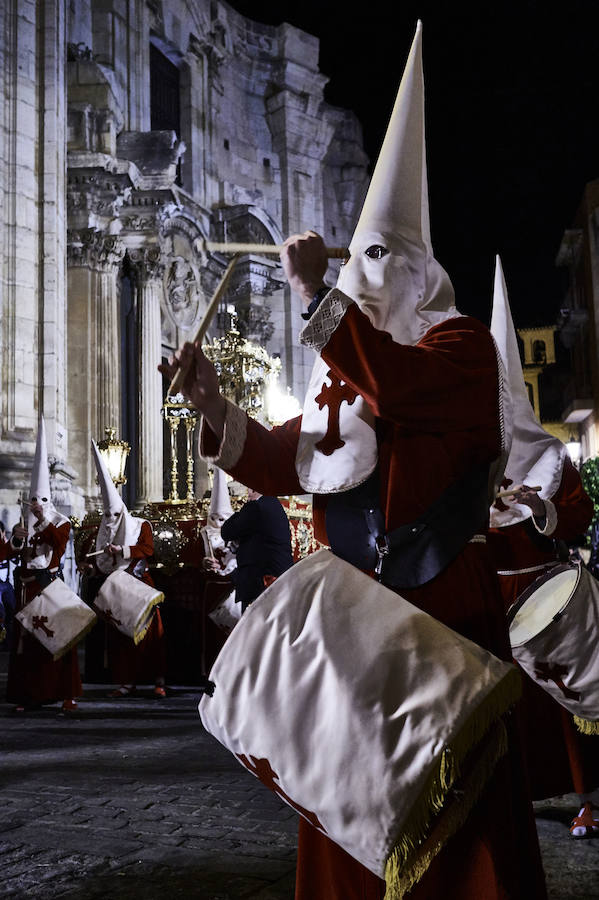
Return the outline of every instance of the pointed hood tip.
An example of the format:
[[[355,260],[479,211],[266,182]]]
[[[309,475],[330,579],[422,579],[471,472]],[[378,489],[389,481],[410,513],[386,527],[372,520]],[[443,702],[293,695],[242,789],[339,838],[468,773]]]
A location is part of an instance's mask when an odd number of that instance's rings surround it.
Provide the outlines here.
[[[96,467],[103,506],[105,512],[110,509],[115,509],[122,507],[126,508],[124,503],[110,475],[96,442],[91,439],[92,453]]]
[[[514,484],[542,484],[540,497],[546,499],[553,497],[561,480],[566,450],[563,443],[544,429],[533,409],[525,382],[515,328],[510,308],[506,284],[499,254],[497,253],[493,295],[493,304],[490,329],[502,359],[512,404],[513,426],[512,442],[505,470],[506,477]],[[491,522],[494,527],[504,527],[530,517],[530,510],[526,507],[516,505],[505,510],[491,507]]]
[[[213,480],[210,504],[210,515],[215,515],[222,516],[226,521],[233,513],[229,492],[226,478],[226,473],[218,467],[214,465],[213,474]]]

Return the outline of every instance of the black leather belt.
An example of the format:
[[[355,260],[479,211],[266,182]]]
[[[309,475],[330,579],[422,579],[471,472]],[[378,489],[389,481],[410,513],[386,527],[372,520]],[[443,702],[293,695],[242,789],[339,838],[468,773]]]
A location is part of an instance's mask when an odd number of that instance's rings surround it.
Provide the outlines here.
[[[477,532],[485,528],[489,513],[489,496],[488,489],[489,465],[485,463],[471,469],[449,486],[419,518],[390,532],[385,531],[383,514],[380,508],[378,470],[363,484],[349,491],[334,495],[328,500],[326,511],[326,528],[332,552],[361,569],[374,571],[381,583],[393,588],[416,588],[432,580],[456,557]]]

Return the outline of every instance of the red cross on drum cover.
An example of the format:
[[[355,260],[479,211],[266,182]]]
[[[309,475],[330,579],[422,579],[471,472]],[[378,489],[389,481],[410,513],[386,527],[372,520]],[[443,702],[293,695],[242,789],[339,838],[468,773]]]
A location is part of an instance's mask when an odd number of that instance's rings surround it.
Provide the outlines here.
[[[568,688],[563,681],[563,676],[567,675],[568,671],[568,667],[563,665],[535,661],[535,676],[542,682],[553,681],[566,698],[577,701],[581,700],[581,694]]]
[[[235,754],[241,763],[253,774],[268,788],[279,796],[316,828],[326,835],[326,830],[318,818],[315,813],[308,811],[293,800],[286,794],[278,783],[278,775],[275,773],[267,759],[258,759],[252,756],[248,759],[244,754]]]

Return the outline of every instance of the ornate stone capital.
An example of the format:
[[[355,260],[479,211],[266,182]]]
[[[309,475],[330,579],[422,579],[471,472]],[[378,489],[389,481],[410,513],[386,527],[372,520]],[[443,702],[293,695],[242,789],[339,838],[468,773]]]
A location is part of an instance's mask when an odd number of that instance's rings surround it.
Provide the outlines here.
[[[163,278],[165,267],[165,260],[160,246],[151,246],[127,251],[132,264],[137,271],[141,282],[143,283],[154,280],[159,281]]]
[[[92,228],[87,228],[77,231],[69,230],[67,237],[67,259],[69,267],[83,267],[98,271],[110,271],[119,267],[125,252],[125,247],[118,237]]]
[[[67,212],[69,224],[72,229],[97,228],[101,230],[108,227],[118,216],[120,209],[129,200],[132,188],[128,175],[115,174],[101,169],[70,169],[67,181]]]

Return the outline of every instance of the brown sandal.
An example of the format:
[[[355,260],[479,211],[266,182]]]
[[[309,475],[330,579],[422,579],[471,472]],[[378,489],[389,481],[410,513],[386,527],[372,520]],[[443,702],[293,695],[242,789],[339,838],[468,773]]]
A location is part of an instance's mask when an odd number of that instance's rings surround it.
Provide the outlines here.
[[[570,827],[570,835],[576,839],[599,837],[599,819],[595,818],[593,812],[594,808],[592,802],[585,802],[578,815],[572,821]]]

